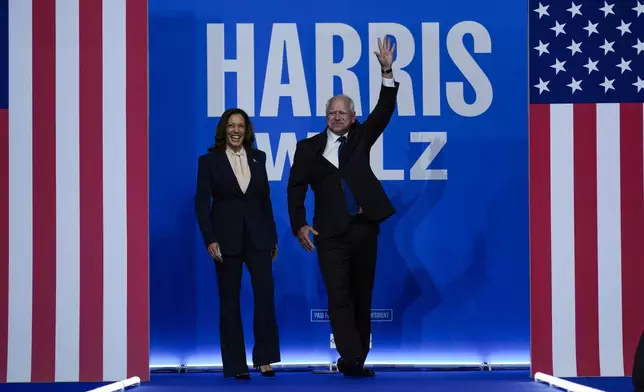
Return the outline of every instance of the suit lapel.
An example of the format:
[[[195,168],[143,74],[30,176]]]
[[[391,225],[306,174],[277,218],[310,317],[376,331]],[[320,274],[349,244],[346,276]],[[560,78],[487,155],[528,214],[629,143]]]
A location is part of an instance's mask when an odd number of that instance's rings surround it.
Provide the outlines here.
[[[258,177],[259,162],[256,158],[255,154],[255,150],[251,149],[246,151],[246,156],[250,173],[250,180],[247,189],[246,194],[250,191],[256,181],[257,175]]]
[[[216,159],[219,170],[223,177],[227,179],[227,181],[232,183],[231,185],[235,188],[238,193],[243,193],[238,183],[236,178],[232,167],[225,151],[217,151],[216,155],[217,159]]]

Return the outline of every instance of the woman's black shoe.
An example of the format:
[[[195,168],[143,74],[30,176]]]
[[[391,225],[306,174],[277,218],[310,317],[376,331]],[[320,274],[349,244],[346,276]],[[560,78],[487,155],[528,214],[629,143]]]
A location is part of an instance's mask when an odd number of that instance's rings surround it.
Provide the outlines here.
[[[265,377],[275,377],[276,375],[275,371],[273,369],[265,371],[262,371],[260,366],[259,368],[258,366],[258,370],[260,370],[262,376]]]

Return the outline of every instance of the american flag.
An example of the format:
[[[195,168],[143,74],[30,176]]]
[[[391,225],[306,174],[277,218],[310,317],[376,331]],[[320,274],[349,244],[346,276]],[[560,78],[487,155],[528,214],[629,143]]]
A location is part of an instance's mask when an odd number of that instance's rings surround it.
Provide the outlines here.
[[[147,93],[147,0],[1,0],[0,113],[0,382],[111,381],[137,376],[147,381],[149,372],[148,296]]]
[[[586,376],[622,376],[631,374],[635,349],[644,325],[644,145],[643,137],[644,67],[644,3],[633,0],[540,0],[531,0],[529,9],[530,171],[531,343],[532,371],[563,377]]]

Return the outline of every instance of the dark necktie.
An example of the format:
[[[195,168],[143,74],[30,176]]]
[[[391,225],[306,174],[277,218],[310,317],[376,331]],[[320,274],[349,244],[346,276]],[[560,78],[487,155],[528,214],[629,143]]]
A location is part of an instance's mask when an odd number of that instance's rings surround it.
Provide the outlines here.
[[[346,183],[341,176],[342,186],[347,204],[347,208],[350,215],[355,215],[358,211],[358,207],[357,202],[354,196]],[[340,163],[340,158],[345,145],[347,140],[346,136],[342,136],[337,139],[340,143],[340,147],[338,149],[338,166]]]

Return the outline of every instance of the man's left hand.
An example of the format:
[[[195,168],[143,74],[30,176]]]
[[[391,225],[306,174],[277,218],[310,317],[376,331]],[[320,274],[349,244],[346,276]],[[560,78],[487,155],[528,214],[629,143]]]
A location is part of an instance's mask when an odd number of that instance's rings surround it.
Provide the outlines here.
[[[272,260],[273,262],[276,258],[278,253],[278,249],[276,245],[275,247],[272,251],[271,249],[271,254]]]
[[[391,40],[387,35],[384,39],[384,43],[379,37],[378,40],[378,46],[379,50],[378,52],[374,52],[380,63],[383,70],[391,69],[394,59],[394,50],[396,45]]]

